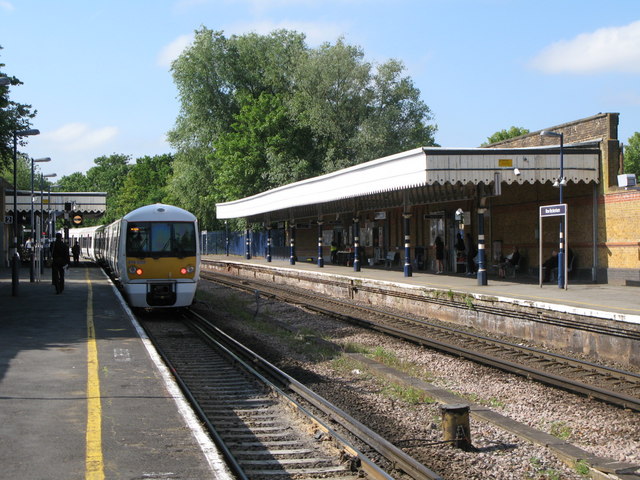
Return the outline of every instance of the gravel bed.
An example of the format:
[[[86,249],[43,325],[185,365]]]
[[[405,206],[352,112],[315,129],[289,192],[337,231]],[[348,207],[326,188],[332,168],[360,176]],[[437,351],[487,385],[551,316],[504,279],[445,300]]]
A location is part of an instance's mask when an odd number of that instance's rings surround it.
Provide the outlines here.
[[[580,397],[458,358],[452,357],[278,302],[261,300],[257,309],[254,296],[202,281],[199,288],[199,310],[212,316],[222,328],[239,336],[245,344],[412,455],[447,479],[582,479],[586,478],[560,461],[544,447],[534,445],[490,424],[471,419],[471,433],[474,450],[467,452],[439,443],[442,439],[439,404],[430,403],[409,403],[389,393],[389,385],[358,366],[336,361],[336,355],[318,355],[318,346],[298,335],[298,342],[276,334],[277,330],[260,328],[266,325],[280,325],[294,332],[301,332],[344,347],[357,345],[370,351],[381,351],[412,367],[416,374],[441,388],[445,388],[527,425],[557,436],[595,455],[640,465],[640,417],[634,412],[606,406],[600,402]],[[304,349],[304,343],[313,345]]]

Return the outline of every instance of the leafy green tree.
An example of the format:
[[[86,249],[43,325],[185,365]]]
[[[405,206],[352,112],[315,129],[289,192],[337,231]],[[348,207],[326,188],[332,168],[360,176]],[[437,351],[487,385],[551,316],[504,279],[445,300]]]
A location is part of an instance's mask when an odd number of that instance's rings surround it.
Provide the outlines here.
[[[95,166],[90,168],[86,173],[76,172],[68,176],[62,177],[58,183],[60,186],[61,190],[72,191],[103,192],[107,193],[107,202],[106,212],[102,220],[104,224],[114,220],[118,217],[117,201],[131,167],[129,164],[130,157],[122,154],[112,154],[112,155],[99,157],[94,160]]]
[[[136,163],[131,166],[121,188],[114,201],[114,216],[120,217],[135,209],[145,205],[164,202],[167,195],[166,184],[172,173],[173,156],[169,154],[148,156],[136,159]]]
[[[624,150],[624,169],[625,173],[632,173],[639,177],[640,177],[640,132],[635,132],[628,140]]]
[[[86,175],[80,172],[76,172],[67,176],[63,176],[57,183],[60,191],[77,192],[82,192],[91,191],[90,185]]]
[[[258,98],[248,97],[243,101],[243,106],[237,115],[231,131],[222,134],[214,144],[215,149],[213,156],[216,171],[215,184],[220,193],[221,200],[232,200],[253,194],[276,186],[306,178],[315,172],[313,165],[304,157],[307,150],[312,148],[309,132],[303,136],[304,129],[298,129],[292,125],[280,97],[272,94],[262,93]]]
[[[17,86],[23,84],[15,77],[9,77],[0,70],[0,78],[10,78],[10,85],[0,86],[0,172],[5,179],[13,184],[12,172],[13,174],[13,132],[31,128],[31,119],[35,117],[36,111],[31,112],[31,105],[21,104],[10,100],[9,95],[10,86]],[[27,140],[18,138],[18,145],[24,145]],[[4,63],[0,63],[0,69],[6,66]],[[11,172],[11,177],[7,178],[8,172]]]
[[[486,139],[489,140],[481,145],[485,146],[512,138],[530,133],[530,131],[525,128],[512,126],[509,130],[504,129],[495,133]]]
[[[347,45],[342,39],[314,50],[306,47],[303,34],[281,30],[265,35],[252,34],[227,38],[221,33],[203,28],[196,33],[194,42],[171,66],[181,101],[180,114],[168,136],[176,151],[173,176],[168,187],[170,197],[196,214],[205,228],[215,228],[205,217],[214,202],[232,200],[295,181],[422,145],[433,145],[434,126],[426,125],[431,118],[429,109],[419,98],[419,92],[408,77],[402,77],[402,63],[392,60],[375,69],[365,61],[361,48]]]

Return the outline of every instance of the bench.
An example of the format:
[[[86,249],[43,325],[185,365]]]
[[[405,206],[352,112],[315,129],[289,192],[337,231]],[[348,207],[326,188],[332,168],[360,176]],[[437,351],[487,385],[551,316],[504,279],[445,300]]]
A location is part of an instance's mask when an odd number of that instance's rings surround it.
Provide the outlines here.
[[[513,277],[511,278],[516,278],[517,273],[522,270],[524,270],[525,260],[524,256],[521,254],[519,258],[517,263],[513,265],[512,266],[510,262],[506,262],[506,263],[507,276],[510,271],[512,272],[511,276]]]
[[[388,267],[396,263],[396,258],[397,252],[396,252],[391,251],[386,254],[385,261],[385,266]]]
[[[567,265],[567,269],[566,274],[568,279],[569,278],[569,274],[573,271],[574,267],[574,264],[576,257],[575,253],[568,262]],[[551,269],[550,276],[550,281],[553,281],[557,279],[557,267],[555,267]]]

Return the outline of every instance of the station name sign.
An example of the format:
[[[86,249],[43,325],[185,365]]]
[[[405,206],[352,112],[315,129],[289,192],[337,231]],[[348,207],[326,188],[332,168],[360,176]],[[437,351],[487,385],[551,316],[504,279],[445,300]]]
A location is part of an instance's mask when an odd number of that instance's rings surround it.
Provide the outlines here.
[[[541,206],[540,209],[540,217],[563,216],[565,216],[567,211],[567,204],[559,204],[555,205]]]

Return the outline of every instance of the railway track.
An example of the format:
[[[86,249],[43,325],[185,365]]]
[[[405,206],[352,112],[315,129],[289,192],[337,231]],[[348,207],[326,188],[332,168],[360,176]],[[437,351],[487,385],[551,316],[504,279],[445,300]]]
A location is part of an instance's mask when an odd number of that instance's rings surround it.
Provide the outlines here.
[[[152,318],[140,318],[141,323],[173,372],[182,388],[227,459],[235,474],[241,479],[316,478],[349,480],[359,478],[389,480],[393,478],[325,423],[312,414],[301,402],[306,402],[323,412],[368,445],[392,465],[406,472],[409,478],[428,480],[442,478],[410,457],[255,354],[233,340],[194,312],[185,312],[182,319],[156,321]]]
[[[311,310],[338,317],[363,326],[480,363],[523,376],[576,393],[601,400],[616,406],[640,411],[640,375],[607,367],[593,363],[483,336],[453,328],[421,318],[415,318],[316,294],[308,290],[303,290],[268,282],[242,278],[218,273],[202,272],[201,278],[231,287],[259,293],[260,295],[300,305]]]

